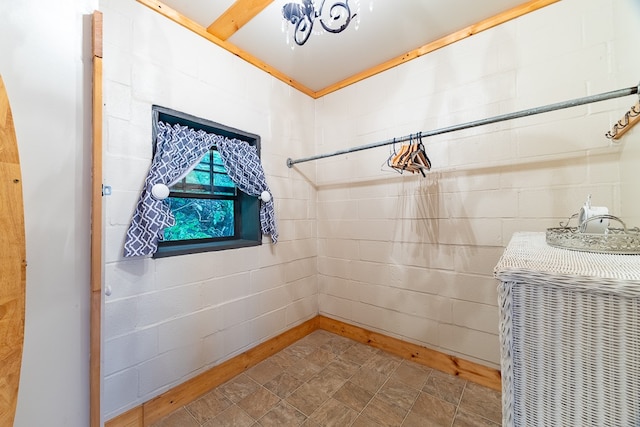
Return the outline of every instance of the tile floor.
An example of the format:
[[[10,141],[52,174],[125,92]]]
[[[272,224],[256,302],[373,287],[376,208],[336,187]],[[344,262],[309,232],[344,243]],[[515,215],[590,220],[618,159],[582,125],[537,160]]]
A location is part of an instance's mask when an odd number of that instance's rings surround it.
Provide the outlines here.
[[[501,393],[426,367],[354,341],[322,330],[317,330],[276,354],[155,423],[152,427],[277,426],[301,426],[305,427],[334,426],[374,427],[379,426],[499,426],[501,421]]]

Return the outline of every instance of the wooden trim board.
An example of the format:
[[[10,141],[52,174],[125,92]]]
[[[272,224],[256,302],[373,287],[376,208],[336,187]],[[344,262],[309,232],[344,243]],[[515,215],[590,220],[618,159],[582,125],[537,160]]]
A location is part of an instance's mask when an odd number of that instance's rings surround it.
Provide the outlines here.
[[[398,356],[446,373],[457,376],[475,383],[500,391],[501,387],[501,376],[500,371],[469,361],[418,345],[407,342],[359,327],[348,324],[337,320],[322,316],[317,316],[316,321],[319,328],[353,340],[385,351]]]
[[[290,86],[312,97],[314,92],[310,89],[273,67],[247,52],[228,42],[220,39],[207,31],[207,29],[161,2],[157,0],[136,0],[140,3],[161,14],[167,18],[201,36],[226,50]]]
[[[102,375],[101,370],[101,334],[103,262],[102,249],[102,215],[103,211],[102,200],[102,117],[103,113],[102,80],[103,73],[102,60],[102,42],[103,16],[101,12],[95,11],[92,16],[92,40],[93,72],[92,95],[92,188],[91,211],[91,250],[90,285],[91,289],[90,336],[90,427],[97,427],[101,426],[101,410],[100,399]]]
[[[530,0],[508,10],[462,29],[383,63],[370,68],[320,90],[316,91],[309,88],[247,52],[225,40],[246,22],[235,22],[230,20],[235,19],[242,21],[250,18],[252,13],[258,13],[260,7],[265,8],[271,1],[265,0],[239,0],[235,3],[250,5],[252,9],[245,12],[234,11],[232,7],[207,29],[158,0],[136,0],[144,5],[232,53],[303,93],[315,99],[336,91],[387,70],[488,29],[552,4],[561,0]],[[223,18],[231,21],[226,23],[220,22]]]
[[[532,0],[515,7],[438,39],[383,63],[372,67],[318,91],[314,92],[314,98],[318,98],[343,88],[417,58],[481,32],[559,1],[561,0]]]
[[[274,1],[272,0],[236,0],[226,11],[207,28],[208,32],[222,40],[226,40],[252,19],[266,7]]]
[[[144,420],[144,426],[148,426],[177,409],[189,403],[210,390],[220,385],[297,341],[317,329],[316,318],[313,318],[217,366],[143,404]]]
[[[7,92],[2,78],[0,75],[0,343],[0,426],[13,426],[17,406],[24,338],[26,283],[26,246],[21,171],[17,141],[12,113]]]
[[[148,426],[181,407],[192,402],[202,395],[283,349],[316,330],[322,329],[383,350],[401,357],[450,374],[459,376],[472,382],[497,390],[501,390],[501,377],[499,371],[479,364],[374,332],[333,319],[319,315],[251,349],[171,389],[146,403],[108,421],[104,427],[131,427]]]

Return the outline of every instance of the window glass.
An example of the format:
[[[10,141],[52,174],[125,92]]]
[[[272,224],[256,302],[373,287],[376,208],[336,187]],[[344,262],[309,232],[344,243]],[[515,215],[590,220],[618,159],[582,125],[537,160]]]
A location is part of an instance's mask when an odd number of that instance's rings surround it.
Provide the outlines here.
[[[165,241],[204,239],[233,237],[235,233],[235,202],[231,200],[224,200],[174,197],[169,197],[167,200],[176,220],[176,225],[165,229],[164,237]]]
[[[164,238],[159,243],[154,257],[160,257],[259,245],[262,241],[259,214],[260,207],[258,198],[250,196],[238,190],[229,176],[215,145],[186,176],[170,187],[169,197],[165,200],[173,214],[176,221],[175,225],[164,230]],[[154,125],[161,121],[170,125],[177,124],[229,138],[239,138],[257,147],[259,154],[259,136],[241,131],[203,119],[154,105]]]

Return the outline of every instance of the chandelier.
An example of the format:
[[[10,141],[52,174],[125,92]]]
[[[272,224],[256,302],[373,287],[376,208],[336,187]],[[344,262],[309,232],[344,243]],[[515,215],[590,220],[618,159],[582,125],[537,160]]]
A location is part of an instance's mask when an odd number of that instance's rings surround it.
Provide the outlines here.
[[[298,0],[295,2],[286,3],[282,9],[283,19],[283,29],[287,34],[287,44],[289,44],[291,38],[299,46],[304,45],[309,38],[312,32],[319,34],[323,32],[316,27],[316,31],[313,31],[316,20],[326,32],[333,33],[340,33],[348,27],[353,19],[356,23],[356,30],[359,23],[359,0],[355,0],[356,9],[353,13],[348,0],[342,1],[332,1],[328,2],[322,0],[319,7],[316,7],[313,0]]]

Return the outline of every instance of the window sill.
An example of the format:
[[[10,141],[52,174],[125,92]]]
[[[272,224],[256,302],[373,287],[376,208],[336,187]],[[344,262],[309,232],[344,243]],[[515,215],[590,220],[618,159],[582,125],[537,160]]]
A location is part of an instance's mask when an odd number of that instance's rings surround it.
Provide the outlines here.
[[[162,258],[166,257],[191,254],[224,250],[242,248],[246,247],[259,246],[263,242],[254,240],[239,239],[230,241],[189,244],[168,246],[159,245],[157,250],[153,257],[154,258]]]

